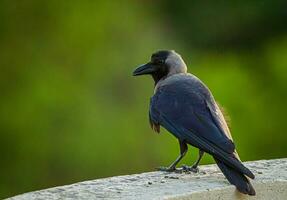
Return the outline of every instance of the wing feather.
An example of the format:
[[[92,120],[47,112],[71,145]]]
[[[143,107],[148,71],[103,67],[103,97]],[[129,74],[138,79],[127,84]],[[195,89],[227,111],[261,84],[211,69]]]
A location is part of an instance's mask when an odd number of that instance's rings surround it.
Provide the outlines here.
[[[243,165],[236,157],[235,147],[228,129],[226,129],[225,125],[227,126],[223,118],[220,109],[216,110],[217,106],[210,92],[201,82],[192,80],[190,81],[178,82],[175,84],[166,85],[158,89],[154,96],[152,97],[150,107],[150,119],[153,123],[158,124],[164,127],[170,132],[175,135],[178,139],[187,141],[190,144],[201,149],[214,156],[228,165],[236,169],[249,177],[253,178],[254,176],[250,170],[243,166]]]

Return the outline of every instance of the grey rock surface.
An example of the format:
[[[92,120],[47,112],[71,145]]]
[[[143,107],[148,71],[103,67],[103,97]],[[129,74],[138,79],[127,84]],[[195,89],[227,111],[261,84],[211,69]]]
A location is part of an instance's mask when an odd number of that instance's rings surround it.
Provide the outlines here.
[[[152,172],[107,178],[88,181],[32,192],[27,193],[10,198],[8,200],[53,200],[60,199],[75,200],[79,199],[84,200],[89,199],[222,199],[220,200],[229,199],[287,199],[287,158],[282,159],[268,160],[263,160],[251,162],[245,162],[245,165],[249,167],[254,173],[256,177],[252,182],[258,194],[254,197],[240,194],[234,186],[230,185],[219,170],[216,165],[210,165],[200,166],[199,173],[178,173],[156,172]]]

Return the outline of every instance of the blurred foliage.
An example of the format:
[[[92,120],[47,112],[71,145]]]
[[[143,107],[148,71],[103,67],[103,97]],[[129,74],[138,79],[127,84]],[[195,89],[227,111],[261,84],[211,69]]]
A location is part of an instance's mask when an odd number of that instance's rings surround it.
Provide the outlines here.
[[[236,1],[231,1],[227,2],[222,0],[217,1],[207,0],[193,0],[188,6],[185,0],[178,0],[175,4],[173,0],[169,0],[164,4],[165,12],[162,13],[178,31],[185,38],[185,42],[188,46],[192,46],[200,49],[207,48],[229,48],[233,49],[244,48],[255,48],[261,43],[266,41],[266,39],[273,38],[281,35],[287,31],[286,21],[287,15],[286,9],[287,7],[287,1],[283,0],[277,0],[273,1],[267,0],[256,0],[250,1],[246,0]]]
[[[28,191],[102,177],[153,170],[157,166],[170,164],[178,154],[178,145],[176,140],[163,129],[161,136],[154,134],[148,124],[148,111],[149,99],[153,92],[153,83],[150,77],[133,78],[130,73],[136,66],[147,61],[152,52],[159,49],[174,49],[182,55],[189,66],[189,70],[200,78],[209,86],[218,102],[224,107],[231,119],[231,130],[242,160],[253,160],[286,157],[287,153],[286,141],[287,137],[284,133],[287,96],[287,58],[286,1],[237,1],[233,3],[206,1],[133,1],[129,0],[119,1],[15,1],[1,0],[0,5],[0,87],[1,91],[0,106],[0,173],[0,198],[6,197]],[[191,163],[197,158],[197,150],[191,147],[183,163]],[[214,162],[209,156],[204,156],[203,164]]]

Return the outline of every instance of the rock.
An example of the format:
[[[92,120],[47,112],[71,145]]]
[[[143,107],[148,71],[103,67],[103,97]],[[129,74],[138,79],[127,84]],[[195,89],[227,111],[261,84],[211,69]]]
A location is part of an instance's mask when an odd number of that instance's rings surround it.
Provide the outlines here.
[[[185,199],[219,199],[223,200],[236,199],[287,199],[287,159],[277,159],[273,160],[264,160],[244,163],[252,171],[257,172],[255,180],[251,180],[254,186],[257,194],[254,198],[238,193],[234,186],[229,184],[222,174],[218,169],[216,165],[212,165],[200,166],[200,173],[182,173],[152,172],[130,175],[113,177],[82,182],[64,186],[56,187],[38,191],[27,193],[10,198],[7,200],[56,200],[60,199],[71,200],[111,199]]]

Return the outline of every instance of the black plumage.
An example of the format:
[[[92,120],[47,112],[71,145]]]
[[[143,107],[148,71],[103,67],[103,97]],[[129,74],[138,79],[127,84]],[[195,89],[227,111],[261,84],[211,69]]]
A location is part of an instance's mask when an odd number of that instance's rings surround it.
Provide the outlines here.
[[[217,164],[230,183],[235,185],[240,192],[251,195],[255,195],[255,191],[247,177],[254,178],[253,173],[241,163],[234,144],[229,130],[222,114],[209,89],[195,76],[186,72],[186,65],[180,56],[173,51],[160,51],[152,55],[151,60],[148,64],[142,66],[135,70],[134,75],[149,74],[153,76],[155,83],[155,92],[150,102],[150,106],[149,115],[152,128],[158,132],[160,126],[165,128],[179,140],[181,150],[180,155],[174,163],[168,168],[163,168],[167,171],[175,170],[176,165],[186,153],[187,149],[187,143],[200,149],[201,154],[197,162],[193,167],[196,168],[204,152],[208,153],[213,156]]]

